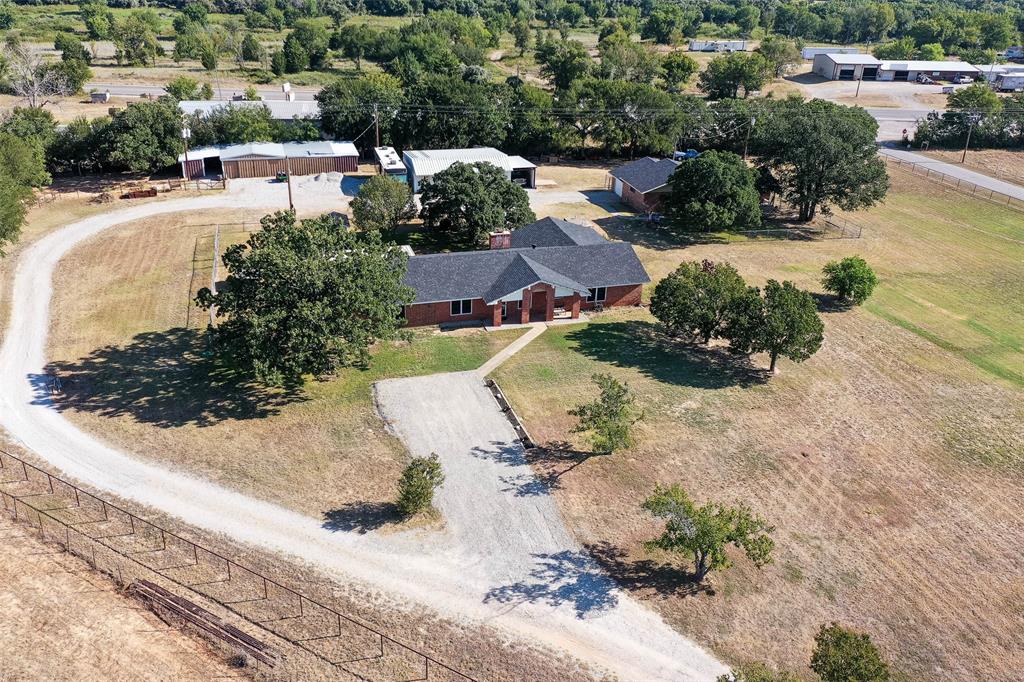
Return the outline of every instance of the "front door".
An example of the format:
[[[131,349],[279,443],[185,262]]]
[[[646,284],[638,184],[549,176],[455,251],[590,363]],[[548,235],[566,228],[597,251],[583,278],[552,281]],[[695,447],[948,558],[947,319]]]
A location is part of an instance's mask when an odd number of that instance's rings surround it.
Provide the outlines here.
[[[548,292],[541,290],[539,291],[533,291],[532,294],[530,309],[530,317],[531,321],[545,321],[546,317]]]

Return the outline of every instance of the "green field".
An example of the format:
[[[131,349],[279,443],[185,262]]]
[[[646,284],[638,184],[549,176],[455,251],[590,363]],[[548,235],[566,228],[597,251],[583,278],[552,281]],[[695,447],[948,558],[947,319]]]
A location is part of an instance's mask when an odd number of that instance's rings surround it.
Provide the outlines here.
[[[1013,610],[1014,589],[1000,583],[1000,566],[1014,562],[1024,535],[1024,255],[1024,215],[896,173],[886,204],[849,217],[864,227],[861,239],[722,243],[676,247],[642,224],[611,229],[634,242],[655,283],[684,259],[731,261],[752,285],[770,278],[787,279],[818,294],[821,268],[829,260],[859,253],[876,269],[882,283],[862,309],[824,311],[825,341],[819,353],[803,364],[781,361],[779,376],[766,377],[766,357],[737,358],[722,347],[687,347],[666,340],[646,309],[612,310],[586,324],[550,328],[494,374],[534,439],[541,443],[569,441],[569,455],[538,458],[537,464],[573,531],[620,581],[673,624],[731,662],[764,660],[803,675],[817,625],[834,619],[867,631],[907,679],[930,679],[940,668],[947,679],[966,680],[1012,676],[1013,660],[998,654],[1018,647],[1017,635],[1003,627]],[[776,526],[776,563],[758,572],[739,559],[732,570],[713,579],[714,595],[694,595],[683,572],[686,562],[642,547],[654,527],[638,505],[656,483],[680,483],[700,501],[745,501]],[[588,444],[573,433],[568,409],[596,394],[591,374],[607,372],[629,383],[644,411],[635,449],[605,457],[579,457]],[[972,547],[989,547],[983,560],[962,542],[969,535]]]

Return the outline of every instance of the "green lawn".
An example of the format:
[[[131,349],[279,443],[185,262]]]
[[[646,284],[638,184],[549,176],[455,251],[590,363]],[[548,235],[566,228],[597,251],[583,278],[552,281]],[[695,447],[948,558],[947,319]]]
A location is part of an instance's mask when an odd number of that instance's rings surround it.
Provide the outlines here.
[[[873,210],[864,223],[872,228],[897,233],[901,245],[879,269],[882,282],[875,295],[865,306],[867,310],[931,342],[939,349],[966,359],[985,372],[1024,388],[1024,213],[953,194],[935,196],[902,194],[892,195],[883,209]]]

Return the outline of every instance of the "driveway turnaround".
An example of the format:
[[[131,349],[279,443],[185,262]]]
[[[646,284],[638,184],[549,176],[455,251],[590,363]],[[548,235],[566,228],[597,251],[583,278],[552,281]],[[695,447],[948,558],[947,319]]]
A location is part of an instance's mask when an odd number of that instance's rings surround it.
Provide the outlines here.
[[[145,462],[77,428],[52,407],[44,372],[53,272],[59,260],[79,243],[124,223],[156,215],[219,208],[282,207],[283,187],[239,184],[241,191],[143,204],[78,221],[53,232],[26,248],[17,265],[11,297],[10,319],[0,347],[0,427],[53,468],[88,486],[168,513],[197,528],[302,559],[334,577],[380,590],[398,600],[427,606],[468,625],[487,623],[519,639],[567,653],[628,680],[712,679],[724,669],[714,658],[670,629],[660,618],[620,593],[567,536],[554,504],[532,477],[509,426],[473,373],[437,377],[433,390],[430,382],[384,385],[378,390],[396,429],[418,453],[440,447],[448,479],[438,502],[449,519],[446,531],[386,534],[332,531],[317,520],[219,486],[172,468]],[[339,195],[313,193],[303,206],[337,210],[343,202]]]

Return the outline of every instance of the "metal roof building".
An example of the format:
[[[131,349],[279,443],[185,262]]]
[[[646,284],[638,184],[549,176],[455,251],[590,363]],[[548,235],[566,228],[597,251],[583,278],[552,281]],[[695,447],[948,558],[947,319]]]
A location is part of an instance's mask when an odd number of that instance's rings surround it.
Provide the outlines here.
[[[198,114],[204,116],[216,111],[231,108],[253,108],[264,107],[269,111],[271,118],[276,120],[289,121],[298,118],[319,119],[319,113],[318,103],[313,101],[266,100],[199,101],[184,100],[179,103],[179,109],[186,115]]]
[[[261,142],[203,147],[190,150],[178,156],[183,176],[190,179],[218,173],[230,178],[274,177],[280,171],[289,171],[294,175],[304,175],[328,172],[354,172],[358,166],[358,151],[352,142],[315,141],[283,143]]]
[[[536,188],[536,166],[520,156],[510,156],[494,148],[488,147],[434,150],[411,150],[403,153],[403,160],[408,173],[408,180],[414,192],[419,192],[423,182],[439,172],[446,170],[456,162],[468,163],[487,162],[503,170],[508,178],[530,188]]]

